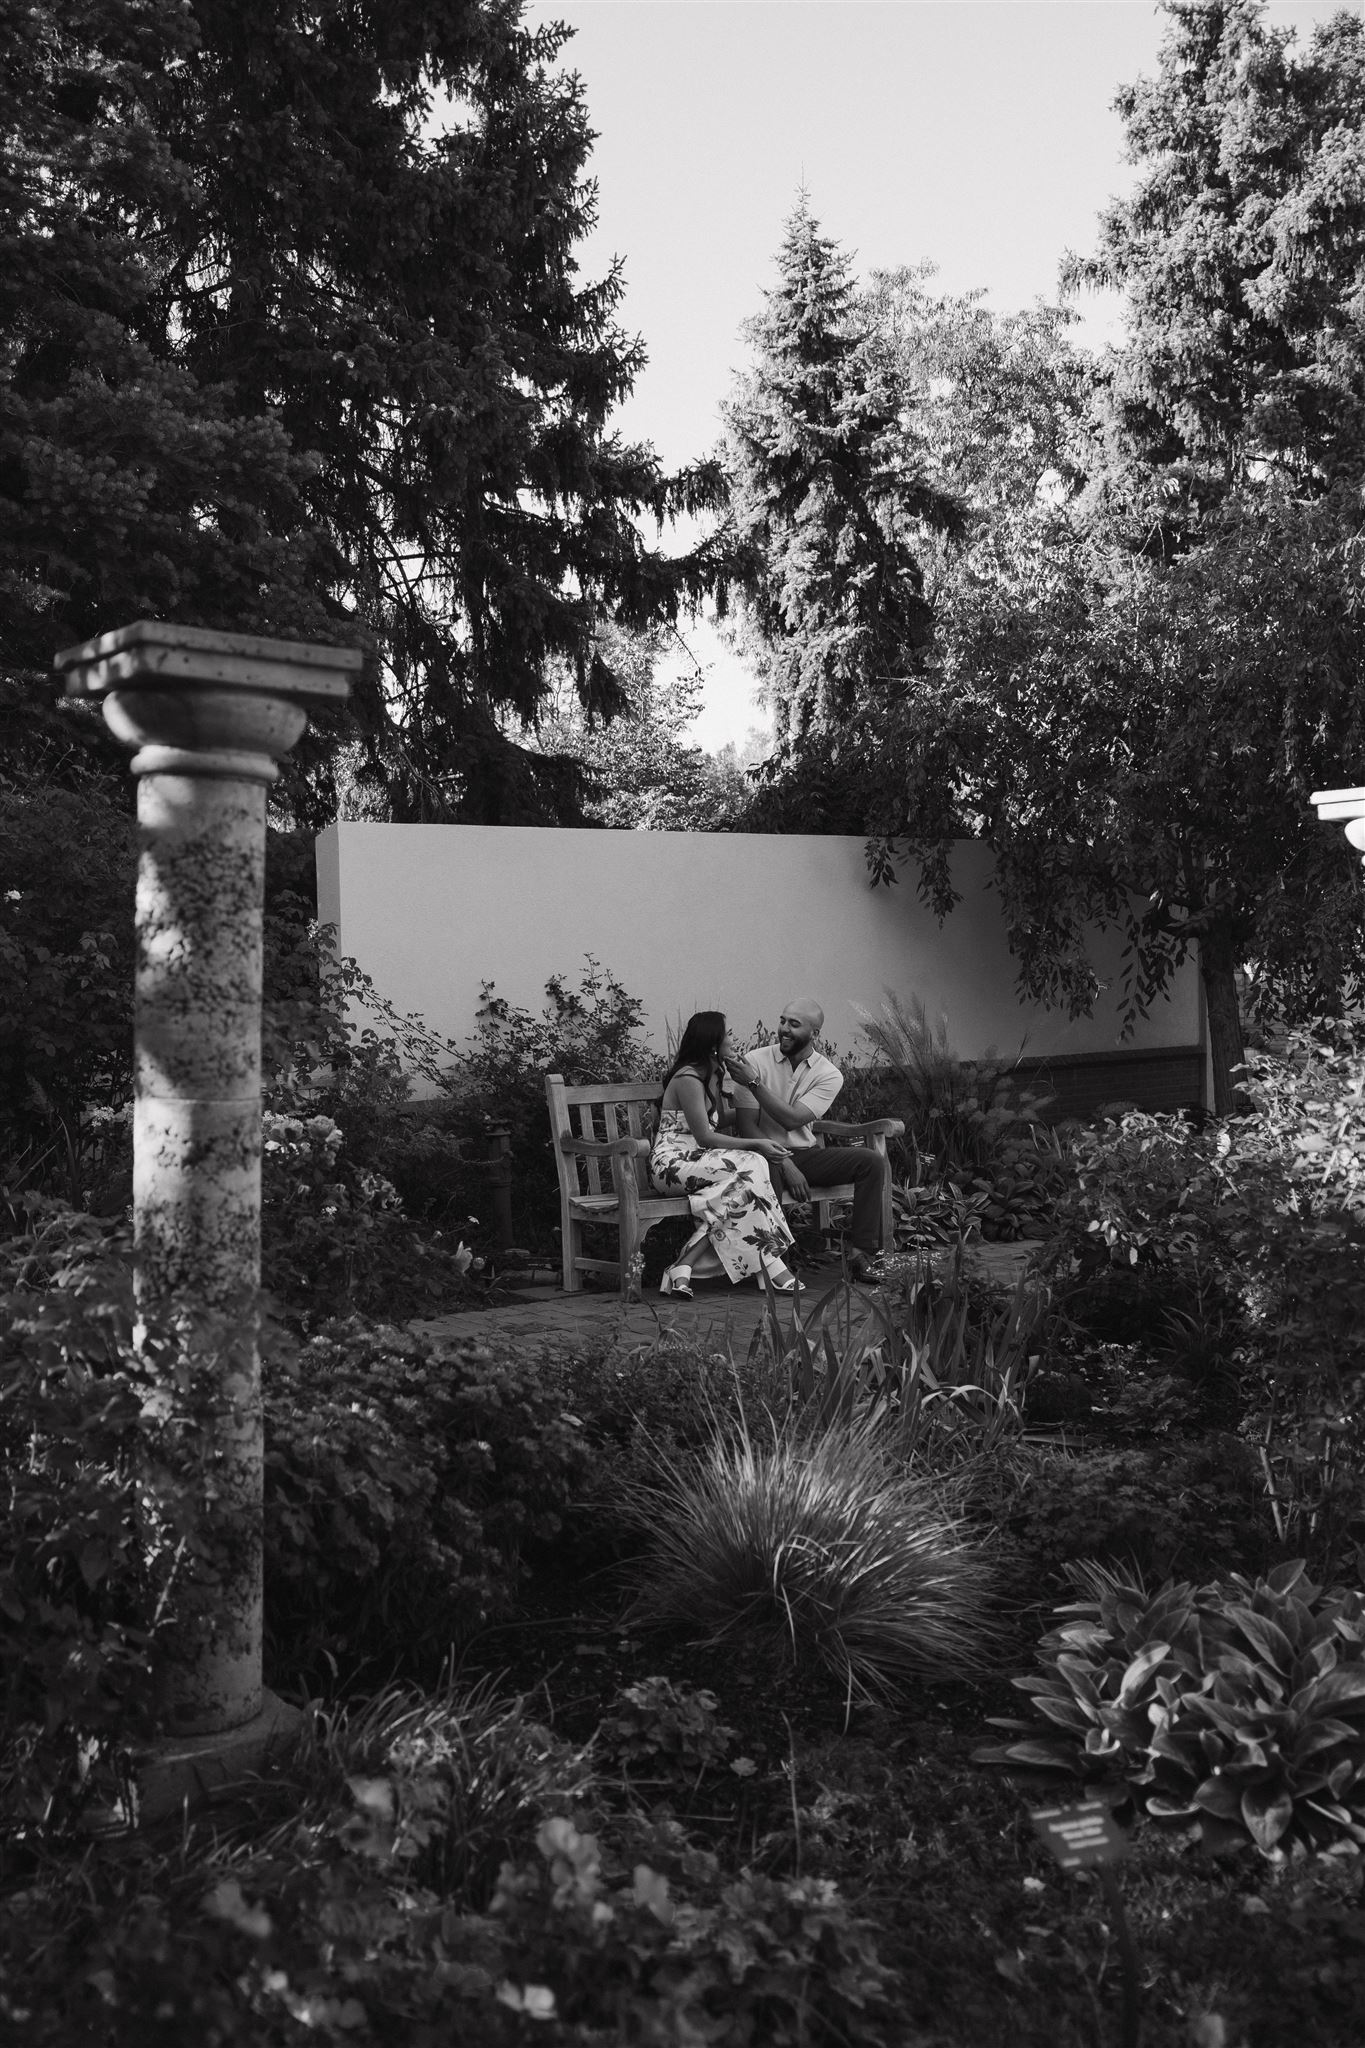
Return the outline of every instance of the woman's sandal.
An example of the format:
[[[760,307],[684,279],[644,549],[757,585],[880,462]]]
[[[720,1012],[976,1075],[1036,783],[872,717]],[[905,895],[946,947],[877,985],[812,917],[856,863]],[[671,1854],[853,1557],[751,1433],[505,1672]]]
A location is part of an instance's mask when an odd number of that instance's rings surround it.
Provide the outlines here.
[[[659,1290],[661,1297],[670,1295],[689,1300],[693,1298],[692,1279],[692,1268],[688,1265],[675,1265],[666,1269],[661,1276]]]
[[[793,1295],[803,1291],[803,1283],[784,1266],[785,1279],[777,1280],[767,1268],[760,1268],[758,1283],[761,1289],[765,1289],[765,1282],[777,1295]]]

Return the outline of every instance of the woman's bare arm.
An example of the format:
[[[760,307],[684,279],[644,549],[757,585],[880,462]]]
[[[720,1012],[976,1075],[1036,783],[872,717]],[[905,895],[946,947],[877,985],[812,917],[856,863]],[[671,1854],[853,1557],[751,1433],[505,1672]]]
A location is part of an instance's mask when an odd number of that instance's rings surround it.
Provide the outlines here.
[[[674,1075],[669,1092],[674,1094],[677,1106],[685,1117],[692,1137],[702,1149],[733,1149],[754,1150],[769,1158],[782,1155],[786,1150],[760,1137],[718,1132],[710,1123],[708,1100],[701,1080],[694,1075],[681,1072]]]

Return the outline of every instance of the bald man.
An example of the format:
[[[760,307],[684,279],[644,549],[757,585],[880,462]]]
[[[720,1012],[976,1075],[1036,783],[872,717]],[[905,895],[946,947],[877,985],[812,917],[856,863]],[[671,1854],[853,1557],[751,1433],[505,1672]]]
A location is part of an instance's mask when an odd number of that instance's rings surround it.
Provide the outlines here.
[[[879,1255],[887,1161],[881,1154],[865,1146],[829,1147],[822,1144],[811,1125],[827,1115],[844,1082],[840,1070],[814,1047],[825,1017],[821,1006],[809,997],[787,1000],[780,1015],[776,1041],[725,1062],[737,1086],[736,1105],[742,1135],[767,1137],[792,1147],[792,1155],[776,1164],[785,1192],[800,1202],[808,1199],[811,1188],[853,1184],[850,1265],[856,1276],[872,1272]]]

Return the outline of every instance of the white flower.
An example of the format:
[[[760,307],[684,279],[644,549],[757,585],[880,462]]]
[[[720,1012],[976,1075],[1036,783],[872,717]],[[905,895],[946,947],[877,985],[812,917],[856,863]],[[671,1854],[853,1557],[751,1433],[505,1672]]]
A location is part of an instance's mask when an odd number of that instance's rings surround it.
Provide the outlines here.
[[[519,1986],[506,1980],[499,1986],[496,1995],[499,2002],[531,2019],[543,2021],[552,2020],[556,2015],[555,1993],[547,1986],[531,1984]]]

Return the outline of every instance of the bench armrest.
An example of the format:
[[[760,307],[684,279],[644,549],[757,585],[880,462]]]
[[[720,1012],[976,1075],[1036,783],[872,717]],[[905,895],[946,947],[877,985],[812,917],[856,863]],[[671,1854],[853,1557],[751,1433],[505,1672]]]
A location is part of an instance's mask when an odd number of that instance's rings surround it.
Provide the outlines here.
[[[602,1158],[629,1157],[647,1157],[652,1149],[649,1140],[629,1137],[611,1141],[588,1140],[569,1134],[561,1134],[558,1146],[563,1153]]]
[[[905,1127],[902,1120],[891,1118],[881,1118],[862,1123],[846,1123],[825,1119],[816,1119],[811,1127],[818,1135],[848,1139],[871,1138],[884,1138],[903,1135]]]

